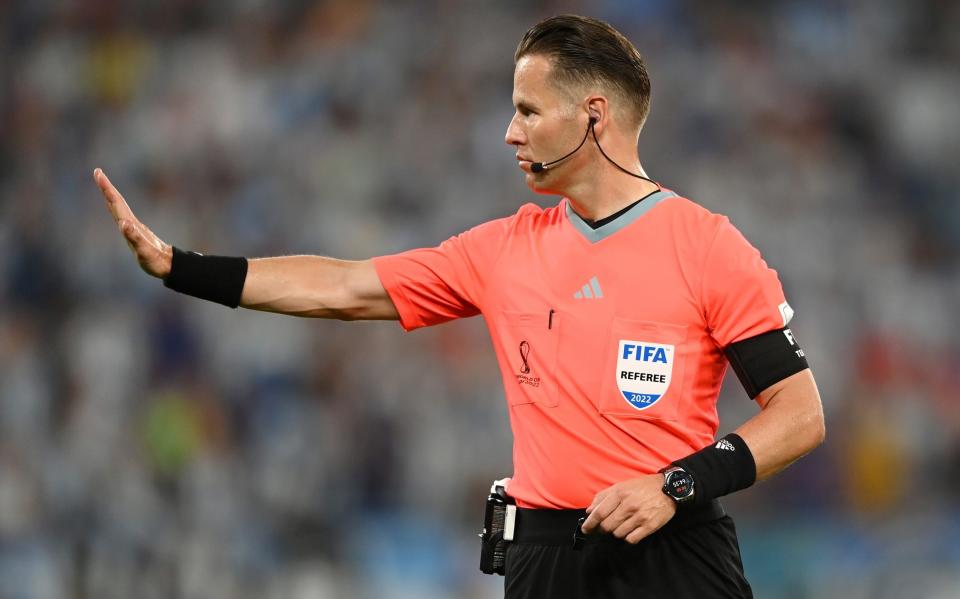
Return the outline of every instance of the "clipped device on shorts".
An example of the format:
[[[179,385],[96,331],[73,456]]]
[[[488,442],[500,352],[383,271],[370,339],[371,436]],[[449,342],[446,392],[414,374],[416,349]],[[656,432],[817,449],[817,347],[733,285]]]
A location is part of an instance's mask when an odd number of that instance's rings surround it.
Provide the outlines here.
[[[588,517],[585,516],[578,519],[575,530],[573,534],[572,547],[573,551],[580,551],[583,547],[586,540],[586,534],[583,532],[582,527]]]
[[[480,569],[483,573],[504,575],[506,548],[506,543],[513,540],[516,515],[516,508],[515,501],[507,495],[505,489],[510,479],[506,478],[493,482],[486,504],[483,529],[479,536],[481,540],[481,550]]]

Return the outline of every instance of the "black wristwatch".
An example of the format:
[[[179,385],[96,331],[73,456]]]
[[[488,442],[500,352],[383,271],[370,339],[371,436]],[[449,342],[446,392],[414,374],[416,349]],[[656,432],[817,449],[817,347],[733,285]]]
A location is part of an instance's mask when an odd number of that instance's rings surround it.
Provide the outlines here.
[[[675,501],[678,506],[690,503],[694,500],[695,490],[695,483],[692,475],[678,466],[672,466],[662,470],[665,480],[662,490],[666,495]]]

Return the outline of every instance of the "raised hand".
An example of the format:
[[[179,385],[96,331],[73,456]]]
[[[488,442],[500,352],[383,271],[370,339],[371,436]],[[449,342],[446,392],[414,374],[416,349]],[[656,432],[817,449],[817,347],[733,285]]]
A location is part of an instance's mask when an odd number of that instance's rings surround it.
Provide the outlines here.
[[[155,277],[164,278],[170,273],[172,261],[173,248],[161,240],[145,225],[135,216],[121,194],[115,188],[101,169],[97,168],[93,174],[95,180],[105,198],[106,204],[127,244],[136,257],[141,268],[147,273]]]

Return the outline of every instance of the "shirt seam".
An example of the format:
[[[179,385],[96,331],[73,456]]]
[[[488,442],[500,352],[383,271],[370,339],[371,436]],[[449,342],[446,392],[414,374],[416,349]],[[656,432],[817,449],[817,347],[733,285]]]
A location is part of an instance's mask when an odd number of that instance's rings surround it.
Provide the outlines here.
[[[508,230],[503,234],[498,248],[496,257],[491,265],[488,277],[492,277],[495,273],[504,253],[504,248],[512,232],[509,226]],[[485,279],[482,283],[484,288],[480,298],[482,305],[476,306],[482,316],[486,314],[485,306],[487,306],[487,300],[491,287]],[[511,227],[515,227],[519,218],[519,213],[515,213],[512,218],[510,217],[506,220],[513,220]]]
[[[704,299],[704,287],[707,276],[707,266],[714,246],[722,228],[722,223],[717,227],[705,251],[699,270],[701,279],[698,297],[699,308],[706,327],[707,332],[718,348],[722,349],[713,334],[713,327],[708,315],[706,303]]]

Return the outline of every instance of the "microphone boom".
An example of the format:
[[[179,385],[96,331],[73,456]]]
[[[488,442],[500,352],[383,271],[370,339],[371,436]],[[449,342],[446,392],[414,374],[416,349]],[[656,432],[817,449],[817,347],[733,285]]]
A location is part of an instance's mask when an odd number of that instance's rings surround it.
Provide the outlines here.
[[[540,173],[567,159],[579,150],[583,146],[590,134],[597,120],[596,117],[590,117],[587,130],[579,145],[572,151],[558,159],[544,163],[542,162],[535,162],[531,163],[531,171],[534,173]],[[638,175],[627,170],[621,166],[608,156],[604,151],[598,140],[594,130],[594,139],[603,157],[621,171],[631,176],[651,182],[660,187],[656,182],[644,176]]]

